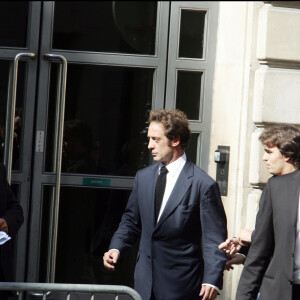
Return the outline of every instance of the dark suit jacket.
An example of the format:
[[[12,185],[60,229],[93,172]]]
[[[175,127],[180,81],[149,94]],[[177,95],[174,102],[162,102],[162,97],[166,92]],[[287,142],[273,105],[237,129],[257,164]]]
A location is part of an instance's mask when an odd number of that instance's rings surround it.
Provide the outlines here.
[[[24,221],[22,209],[14,195],[7,181],[6,176],[6,170],[3,164],[0,163],[0,218],[4,218],[8,226],[8,234],[13,238],[16,234],[23,222]],[[9,282],[14,281],[14,276],[13,259],[12,240],[11,240],[0,246],[0,267],[5,280]]]
[[[133,190],[129,199],[127,207],[120,224],[110,244],[110,249],[114,248],[119,249],[121,256],[128,247],[133,246],[137,240],[141,237],[135,272],[135,288],[144,300],[150,299],[152,288],[156,299],[171,300],[182,299],[199,299],[199,294],[202,282],[211,284],[221,288],[226,257],[224,252],[218,249],[218,245],[227,238],[227,227],[226,218],[217,183],[191,162],[187,161],[177,181],[158,223],[155,222],[154,203],[156,181],[158,176],[159,162],[139,171],[135,178]]]
[[[240,279],[237,291],[236,300],[255,300],[259,289],[261,294],[260,300],[288,300],[292,299],[292,286],[294,254],[298,209],[300,186],[300,169],[286,175],[276,176],[269,179],[262,195],[256,220],[255,230],[252,236],[252,243],[250,247]]]

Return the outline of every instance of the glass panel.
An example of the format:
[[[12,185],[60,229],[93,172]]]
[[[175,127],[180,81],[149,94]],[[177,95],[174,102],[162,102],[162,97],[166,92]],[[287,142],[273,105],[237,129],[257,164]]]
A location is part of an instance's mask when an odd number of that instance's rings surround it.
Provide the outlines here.
[[[157,1],[56,1],[54,13],[53,42],[52,48],[59,49],[80,50],[89,51],[142,54],[155,54],[155,48],[156,23],[157,13]]]
[[[201,87],[203,72],[187,71],[177,71],[177,87],[176,104],[176,108],[181,110],[185,112],[189,120],[199,120],[200,113],[201,97]]]
[[[179,57],[194,58],[203,58],[204,37],[205,27],[205,21],[206,11],[181,10],[181,23],[180,28],[179,51]]]
[[[80,65],[69,64],[68,69],[65,110],[64,141],[62,167],[62,171],[66,173],[100,174],[111,175],[134,176],[137,170],[148,165],[149,160],[148,156],[146,132],[148,112],[151,108],[153,79],[154,69],[104,66]],[[53,146],[55,139],[53,133],[55,116],[57,71],[51,73],[49,109],[47,135],[46,164],[46,171],[53,171]]]
[[[61,187],[59,214],[58,237],[56,263],[55,282],[60,283],[105,284],[115,284],[133,287],[133,275],[138,244],[132,249],[128,251],[119,264],[115,272],[111,272],[105,269],[102,264],[103,253],[107,251],[111,239],[118,226],[126,206],[130,191],[126,190],[95,189],[87,188]],[[48,253],[48,244],[49,218],[51,202],[51,195],[52,187],[44,186],[42,237],[40,274],[39,278],[40,282],[45,282],[46,276],[46,265]]]
[[[12,183],[11,186],[11,188],[17,200],[18,199],[20,202],[19,196],[20,198],[20,184],[14,183]],[[12,247],[14,255],[14,259],[16,258],[17,246],[17,239],[15,236],[12,240]],[[16,271],[15,269],[14,272]],[[14,267],[16,267],[15,265]]]
[[[46,145],[45,156],[45,170],[49,172],[55,172],[56,150],[58,139],[56,136],[56,126],[57,126],[56,122],[58,122],[57,117],[58,115],[57,110],[59,95],[58,91],[60,87],[59,85],[60,73],[59,74],[60,69],[60,65],[57,63],[50,63],[50,80],[49,99],[48,108],[47,131]]]
[[[185,150],[187,156],[190,161],[197,165],[197,160],[199,156],[200,158],[200,152],[199,154],[201,148],[200,143],[201,134],[199,133],[192,133],[188,148]]]
[[[11,186],[11,188],[17,200],[18,199],[19,199],[20,184],[14,183],[12,183]]]
[[[4,162],[5,140],[6,117],[7,101],[8,94],[9,70],[10,65],[9,61],[6,61],[0,60],[0,141],[1,145],[0,152],[0,158],[2,163]]]
[[[53,196],[55,191],[55,188],[51,186],[43,186],[42,205],[42,210],[41,233],[40,253],[39,276],[39,282],[48,282],[47,273],[47,265],[49,257],[50,229],[53,226],[50,226],[51,210],[51,205],[53,200]]]
[[[7,47],[26,47],[27,33],[28,11],[29,5],[29,1],[1,1],[0,4],[0,47],[6,46]]]
[[[16,171],[20,170],[22,155],[21,150],[22,152],[23,129],[22,131],[23,124],[23,120],[22,116],[23,112],[24,97],[25,91],[26,74],[27,62],[19,62],[17,91],[16,100],[14,134],[13,154],[12,161],[12,169]],[[3,162],[4,157],[5,141],[6,117],[7,109],[7,105],[9,85],[9,81],[10,71],[12,74],[13,63],[8,61],[0,60],[0,161]]]

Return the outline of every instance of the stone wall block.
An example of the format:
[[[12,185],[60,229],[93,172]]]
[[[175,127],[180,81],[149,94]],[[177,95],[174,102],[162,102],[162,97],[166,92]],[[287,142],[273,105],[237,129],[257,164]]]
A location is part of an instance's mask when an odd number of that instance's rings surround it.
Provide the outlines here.
[[[264,128],[260,127],[259,127],[252,133],[251,140],[250,155],[249,174],[249,178],[250,184],[254,187],[259,188],[267,182],[267,181],[270,177],[270,175],[265,165],[265,163],[262,159],[264,153],[264,149],[260,141],[259,142],[259,137]]]
[[[253,106],[253,121],[256,123],[286,123],[297,124],[299,123],[300,109],[300,70],[271,68],[262,65],[262,68],[256,71],[255,78]]]
[[[295,8],[283,7],[275,7],[267,3],[260,11],[259,16],[259,24],[257,50],[257,59],[265,61],[278,61],[281,63],[287,62],[300,63],[300,10]]]
[[[259,203],[261,196],[262,192],[263,191],[259,189],[255,189],[249,194],[247,204],[247,210],[246,229],[248,229],[253,230],[255,227],[256,215],[259,207]]]

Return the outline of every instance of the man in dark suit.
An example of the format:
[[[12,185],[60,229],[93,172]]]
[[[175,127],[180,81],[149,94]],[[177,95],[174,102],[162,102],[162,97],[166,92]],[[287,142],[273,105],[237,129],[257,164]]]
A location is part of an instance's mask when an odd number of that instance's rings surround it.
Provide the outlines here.
[[[0,162],[0,231],[4,231],[6,233],[12,238],[15,236],[18,231],[24,220],[23,215],[23,211],[17,200],[14,195],[7,181],[6,174],[6,170],[4,165]],[[10,282],[14,281],[13,254],[12,244],[12,240],[7,241],[7,242],[0,246],[0,282]],[[3,300],[7,299],[9,292],[0,291],[0,299]]]
[[[251,237],[252,243],[249,249],[245,263],[237,289],[236,300],[255,300],[260,290],[260,300],[300,300],[300,207],[299,203],[300,199],[300,172],[299,168],[300,156],[300,133],[298,128],[292,125],[278,125],[266,129],[260,137],[265,149],[265,153],[263,158],[270,173],[275,175],[269,179],[261,197],[258,214],[257,213],[255,229]]]
[[[114,270],[114,266],[127,248],[133,246],[141,237],[135,272],[135,288],[144,300],[154,299],[161,300],[188,300],[197,299],[214,300],[218,294],[218,290],[222,288],[223,272],[226,260],[226,256],[224,252],[218,249],[218,245],[227,237],[227,222],[217,183],[204,172],[187,160],[184,150],[187,146],[190,136],[190,131],[186,115],[178,110],[150,111],[148,134],[149,141],[148,146],[156,163],[137,172],[134,182],[134,186],[121,222],[111,241],[109,251],[105,253],[103,259],[105,267],[110,270]],[[162,202],[158,201],[162,196]]]

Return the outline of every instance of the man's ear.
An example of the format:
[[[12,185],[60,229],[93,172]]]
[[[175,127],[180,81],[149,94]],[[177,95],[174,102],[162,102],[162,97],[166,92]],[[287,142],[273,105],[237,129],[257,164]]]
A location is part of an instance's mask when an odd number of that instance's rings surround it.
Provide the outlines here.
[[[178,137],[174,138],[171,142],[171,145],[174,147],[178,146],[180,143],[180,137]]]
[[[284,160],[285,162],[289,162],[290,161],[290,157],[289,156],[285,156],[283,155]]]

